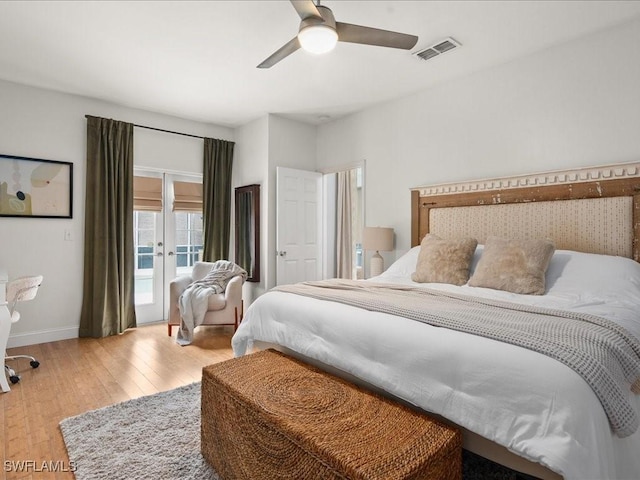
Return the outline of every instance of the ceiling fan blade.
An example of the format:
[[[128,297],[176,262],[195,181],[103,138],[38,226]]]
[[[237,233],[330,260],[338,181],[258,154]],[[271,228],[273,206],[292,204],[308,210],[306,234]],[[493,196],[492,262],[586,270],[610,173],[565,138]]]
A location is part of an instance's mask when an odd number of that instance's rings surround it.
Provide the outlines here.
[[[396,48],[408,50],[414,47],[418,40],[417,36],[395,32],[368,27],[338,22],[335,23],[339,41],[345,42]]]
[[[301,19],[304,20],[309,17],[317,17],[322,19],[321,14],[312,0],[290,0],[293,6],[296,10]]]
[[[269,57],[256,67],[259,68],[269,68],[288,56],[293,53],[300,48],[300,44],[298,38],[296,36],[282,47],[275,52]]]

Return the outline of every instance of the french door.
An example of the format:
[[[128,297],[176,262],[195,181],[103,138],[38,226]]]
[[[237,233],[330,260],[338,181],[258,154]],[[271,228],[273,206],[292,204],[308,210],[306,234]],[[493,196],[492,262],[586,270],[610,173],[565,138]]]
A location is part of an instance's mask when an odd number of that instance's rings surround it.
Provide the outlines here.
[[[137,322],[141,324],[161,321],[168,318],[169,302],[169,282],[178,276],[190,274],[195,262],[199,260],[203,246],[202,235],[202,176],[140,170],[136,170],[134,188],[134,233],[135,277],[135,303]]]

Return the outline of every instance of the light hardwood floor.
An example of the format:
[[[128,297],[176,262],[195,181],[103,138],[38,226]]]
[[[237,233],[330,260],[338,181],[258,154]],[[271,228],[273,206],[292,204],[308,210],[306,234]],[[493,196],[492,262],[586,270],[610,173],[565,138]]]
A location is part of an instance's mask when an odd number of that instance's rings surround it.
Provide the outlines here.
[[[73,479],[71,472],[47,472],[46,469],[68,469],[69,463],[63,440],[58,425],[62,419],[94,409],[146,395],[168,390],[200,380],[203,366],[232,358],[231,341],[232,327],[202,327],[197,330],[192,345],[181,347],[175,343],[175,327],[173,338],[168,337],[166,324],[162,323],[131,329],[121,335],[98,339],[74,339],[10,349],[7,354],[26,354],[35,356],[40,362],[40,368],[32,369],[26,359],[11,363],[23,379],[7,393],[0,393],[0,448],[3,454],[1,479]],[[32,461],[28,469],[18,467],[20,461]]]

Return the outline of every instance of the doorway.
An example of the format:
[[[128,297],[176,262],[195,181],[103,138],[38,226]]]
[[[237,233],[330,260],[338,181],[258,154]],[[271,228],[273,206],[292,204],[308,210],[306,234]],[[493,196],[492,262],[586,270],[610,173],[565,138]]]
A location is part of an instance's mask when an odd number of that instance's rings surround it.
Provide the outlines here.
[[[141,324],[162,321],[168,318],[169,302],[169,282],[178,276],[189,275],[194,265],[201,257],[203,245],[202,224],[202,175],[182,174],[136,169],[134,181],[134,225],[135,305],[137,321]]]
[[[362,233],[364,222],[364,163],[323,173],[280,167],[276,169],[277,186],[276,201],[276,259],[277,265],[276,284],[280,285],[324,278],[364,278],[363,265]]]
[[[362,233],[364,225],[364,163],[325,173],[323,177],[324,200],[324,233],[325,263],[323,268],[324,278],[337,278],[360,279],[364,278],[364,270],[362,240]]]

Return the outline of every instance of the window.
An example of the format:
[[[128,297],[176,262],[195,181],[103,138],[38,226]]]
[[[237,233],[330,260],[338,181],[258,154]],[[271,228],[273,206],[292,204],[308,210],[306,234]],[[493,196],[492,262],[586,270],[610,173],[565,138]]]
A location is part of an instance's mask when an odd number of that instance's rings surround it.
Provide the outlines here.
[[[196,261],[200,259],[201,252],[203,248],[203,236],[202,232],[203,226],[202,213],[198,212],[193,212],[175,211],[176,231],[176,263],[178,275],[189,273]]]
[[[153,302],[153,286],[155,250],[156,236],[156,219],[157,213],[150,211],[134,211],[134,254],[135,276],[135,304],[144,304]]]

